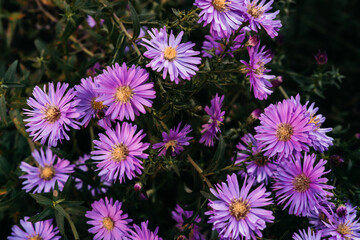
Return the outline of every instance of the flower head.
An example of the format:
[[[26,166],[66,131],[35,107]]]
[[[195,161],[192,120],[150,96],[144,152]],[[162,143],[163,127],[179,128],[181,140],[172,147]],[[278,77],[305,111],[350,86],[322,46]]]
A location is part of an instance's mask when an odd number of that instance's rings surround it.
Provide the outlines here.
[[[270,193],[266,191],[265,187],[261,185],[251,192],[250,189],[253,184],[255,179],[248,180],[246,178],[240,190],[236,174],[227,175],[227,183],[216,184],[215,189],[210,189],[210,190],[218,200],[209,200],[208,206],[212,209],[204,213],[209,216],[209,223],[213,223],[213,230],[217,230],[221,238],[230,239],[236,239],[240,237],[247,239],[251,238],[256,239],[255,234],[260,237],[263,237],[261,232],[266,226],[266,222],[273,222],[274,217],[271,211],[263,209],[261,208],[272,204]]]
[[[213,146],[214,144],[213,140],[214,138],[218,139],[217,134],[220,130],[220,126],[222,123],[224,119],[225,111],[221,111],[222,104],[224,99],[224,95],[220,97],[219,97],[217,93],[216,96],[211,100],[211,104],[210,109],[207,105],[205,108],[206,113],[208,114],[210,118],[209,117],[208,123],[202,125],[202,128],[201,133],[204,133],[203,134],[199,142],[205,144],[205,146]]]
[[[35,223],[32,223],[28,221],[29,217],[25,216],[23,220],[20,220],[20,224],[22,228],[16,225],[12,227],[12,234],[6,239],[11,240],[19,240],[23,239],[32,240],[57,240],[62,238],[58,235],[59,231],[58,228],[53,226],[52,223],[52,219],[47,220],[43,221],[39,221]]]
[[[33,93],[34,98],[30,97],[27,101],[27,104],[33,109],[24,109],[24,114],[30,117],[24,120],[28,128],[26,131],[33,137],[33,141],[41,140],[42,146],[48,140],[48,146],[56,146],[58,141],[62,141],[63,139],[70,140],[70,139],[66,132],[70,130],[69,126],[75,129],[79,129],[78,123],[75,119],[80,118],[81,112],[75,108],[80,100],[72,101],[75,96],[74,89],[69,89],[65,95],[68,84],[58,82],[56,88],[53,83],[48,83],[48,94],[46,91],[46,84],[43,89],[37,86],[34,88]]]
[[[128,236],[129,240],[162,240],[162,238],[157,236],[158,228],[158,226],[153,233],[148,228],[148,221],[145,222],[141,222],[141,227],[135,224],[133,225],[133,229],[130,229],[129,235]]]
[[[144,54],[145,57],[152,59],[150,63],[145,66],[150,67],[155,71],[159,72],[163,69],[163,78],[164,80],[169,72],[170,80],[178,84],[180,80],[180,78],[189,80],[195,75],[198,68],[196,65],[201,63],[201,58],[196,56],[201,53],[192,49],[192,47],[196,44],[191,42],[181,43],[184,32],[182,30],[176,38],[172,32],[168,35],[165,27],[159,30],[154,28],[148,32],[151,37],[151,40],[144,39],[142,44],[147,50]]]
[[[195,0],[194,5],[203,10],[199,14],[200,18],[198,23],[204,22],[203,26],[210,24],[210,32],[213,36],[222,38],[224,37],[228,37],[236,30],[240,27],[243,21],[242,12],[241,13],[242,5],[242,1],[215,0]]]
[[[266,99],[273,91],[269,89],[272,87],[270,80],[276,77],[273,75],[267,75],[271,70],[265,68],[265,65],[271,61],[271,57],[268,51],[264,51],[265,47],[264,45],[259,51],[260,46],[260,42],[254,47],[248,47],[249,59],[249,64],[243,60],[240,61],[246,66],[242,68],[246,75],[249,79],[250,83],[250,90],[253,90],[255,98],[262,100]]]
[[[115,130],[110,128],[106,130],[106,134],[99,133],[99,140],[94,140],[95,150],[91,152],[92,156],[92,159],[97,161],[97,167],[100,171],[98,175],[103,176],[106,181],[115,181],[119,179],[121,184],[126,177],[130,180],[137,175],[135,173],[141,174],[142,162],[139,158],[145,159],[149,155],[142,152],[147,149],[149,145],[148,143],[142,143],[141,140],[147,135],[143,133],[143,129],[136,133],[137,126],[124,122],[122,124],[118,123]]]
[[[316,232],[312,232],[311,228],[309,227],[307,231],[307,233],[305,229],[299,231],[299,235],[298,233],[294,233],[293,238],[295,240],[321,240],[321,236],[322,232],[320,231]]]
[[[42,148],[40,151],[36,150],[31,154],[37,163],[38,167],[34,167],[25,162],[21,162],[20,169],[28,174],[19,177],[27,180],[23,182],[24,187],[23,188],[26,192],[30,192],[34,188],[33,193],[48,192],[54,188],[56,180],[58,182],[59,190],[62,190],[66,181],[68,180],[69,174],[74,172],[74,165],[69,162],[68,160],[64,160],[54,155],[50,148],[48,148],[45,153]]]
[[[178,154],[184,150],[183,146],[189,146],[189,141],[193,138],[191,137],[187,137],[187,133],[188,135],[192,130],[191,131],[191,126],[187,124],[185,124],[184,128],[180,130],[181,122],[180,122],[177,127],[177,128],[170,129],[169,134],[165,132],[162,133],[163,138],[163,142],[154,144],[152,149],[156,149],[159,148],[159,152],[160,157],[165,155],[168,148],[171,148],[171,155],[174,156]]]
[[[275,179],[275,183],[272,188],[276,191],[276,197],[279,204],[285,204],[283,209],[287,208],[290,204],[289,213],[298,216],[307,216],[316,206],[319,200],[323,200],[328,196],[334,195],[327,190],[335,189],[334,187],[326,184],[328,179],[322,176],[331,170],[325,172],[325,167],[326,161],[322,159],[315,165],[316,155],[311,153],[311,155],[305,154],[302,163],[300,159],[293,159],[290,161],[279,165]]]
[[[95,201],[91,206],[92,210],[86,212],[85,216],[91,220],[86,223],[93,226],[88,231],[91,233],[95,234],[94,239],[98,240],[101,239],[123,239],[129,233],[129,228],[128,224],[133,220],[128,219],[128,215],[123,213],[121,209],[122,203],[117,200],[114,203],[111,197],[109,201],[107,197],[105,199],[100,199],[99,201]]]
[[[105,113],[106,115],[111,117],[112,120],[118,119],[123,122],[124,118],[134,121],[135,117],[140,115],[140,112],[144,114],[146,113],[144,106],[151,107],[153,102],[149,99],[155,99],[155,92],[153,88],[154,84],[152,83],[144,83],[149,79],[149,74],[143,69],[134,65],[132,65],[128,70],[125,62],[121,66],[117,63],[111,67],[108,66],[106,70],[95,78],[98,85],[96,92],[100,95],[96,100],[107,106],[109,106]]]

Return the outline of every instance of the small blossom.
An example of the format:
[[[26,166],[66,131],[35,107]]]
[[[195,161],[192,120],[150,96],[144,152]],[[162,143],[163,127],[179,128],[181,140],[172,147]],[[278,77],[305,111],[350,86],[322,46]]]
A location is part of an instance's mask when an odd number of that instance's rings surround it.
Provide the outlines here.
[[[310,227],[309,227],[307,231],[307,233],[305,229],[299,231],[299,234],[295,233],[294,232],[293,239],[296,240],[321,240],[321,236],[322,232],[321,231],[315,232],[312,231]]]
[[[148,228],[148,221],[144,222],[141,222],[141,227],[135,224],[133,225],[133,229],[130,229],[129,235],[128,236],[129,240],[162,240],[162,238],[158,236],[157,235],[159,228],[157,227],[154,232],[151,232]]]

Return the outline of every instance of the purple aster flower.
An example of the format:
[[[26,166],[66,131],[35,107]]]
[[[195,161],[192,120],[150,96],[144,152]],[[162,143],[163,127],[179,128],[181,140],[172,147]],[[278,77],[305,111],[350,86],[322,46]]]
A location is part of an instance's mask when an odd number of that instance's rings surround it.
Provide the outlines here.
[[[34,88],[33,93],[34,98],[30,97],[27,101],[27,104],[33,109],[24,109],[24,114],[30,117],[24,120],[28,128],[26,131],[33,137],[33,141],[41,140],[43,146],[48,138],[48,146],[56,146],[58,141],[62,141],[63,139],[70,140],[70,139],[66,132],[70,130],[69,126],[75,129],[79,129],[78,122],[74,120],[79,118],[81,114],[76,108],[79,101],[78,100],[72,101],[75,95],[74,89],[69,89],[65,95],[65,92],[68,87],[67,83],[63,83],[57,82],[56,90],[53,83],[49,83],[48,92],[46,94],[46,86],[45,84],[43,90],[37,86]]]
[[[205,109],[206,113],[210,116],[208,123],[202,125],[202,128],[201,133],[203,133],[202,137],[201,137],[199,142],[204,144],[206,146],[213,146],[214,144],[213,140],[214,138],[218,139],[217,133],[220,132],[220,126],[222,123],[224,119],[225,111],[221,111],[222,104],[224,99],[224,95],[220,97],[219,97],[217,93],[214,98],[211,101],[211,107],[206,106]]]
[[[260,237],[263,237],[261,232],[266,226],[266,222],[273,222],[274,218],[272,211],[263,209],[262,207],[272,204],[271,198],[267,198],[271,195],[262,184],[250,193],[251,187],[256,179],[252,179],[247,182],[247,178],[245,178],[242,188],[240,190],[236,174],[231,175],[227,175],[227,183],[216,184],[215,189],[210,189],[210,190],[218,200],[210,200],[208,205],[212,210],[205,212],[206,215],[210,215],[208,223],[213,223],[213,230],[217,230],[221,238],[236,239],[242,238],[249,239],[256,239],[255,234]]]
[[[35,150],[32,154],[33,157],[37,163],[37,167],[34,167],[25,162],[21,162],[20,169],[28,174],[19,177],[23,179],[27,179],[23,182],[24,187],[23,188],[26,192],[30,192],[34,188],[33,193],[48,192],[54,188],[56,180],[58,182],[59,190],[62,190],[66,181],[68,180],[69,174],[74,172],[74,165],[69,162],[68,160],[64,160],[54,155],[50,148],[48,148],[45,153],[42,148],[40,151]]]
[[[266,69],[265,65],[271,61],[272,59],[268,51],[264,51],[265,47],[264,45],[259,51],[260,46],[260,42],[254,47],[248,47],[249,59],[249,63],[243,60],[239,61],[245,65],[242,68],[243,72],[246,73],[246,77],[248,77],[250,82],[250,92],[253,88],[255,98],[262,100],[266,99],[273,91],[269,89],[272,87],[270,80],[276,77],[273,75],[268,75],[266,74],[272,70]]]
[[[128,70],[125,62],[121,66],[117,63],[111,67],[108,66],[106,71],[105,69],[102,74],[97,76],[96,81],[98,84],[98,88],[96,88],[96,92],[101,95],[96,100],[109,107],[106,111],[105,115],[111,116],[112,120],[118,119],[123,122],[124,118],[133,120],[134,122],[135,116],[139,116],[140,112],[144,114],[147,112],[143,106],[152,107],[152,102],[150,99],[155,99],[155,92],[153,88],[154,84],[152,83],[144,83],[149,79],[149,74],[143,69],[134,65],[132,65]]]
[[[85,216],[91,220],[86,223],[93,226],[88,231],[91,233],[95,234],[94,238],[95,240],[104,239],[123,239],[127,236],[130,229],[128,224],[133,221],[130,219],[128,219],[128,214],[123,214],[123,211],[121,209],[122,203],[117,200],[114,203],[111,197],[109,201],[105,196],[105,202],[103,198],[98,201],[95,201],[91,206],[92,210],[86,212]]]
[[[218,56],[222,54],[226,48],[226,45],[230,45],[229,48],[226,53],[227,54],[232,57],[234,57],[233,52],[236,52],[235,51],[243,46],[243,42],[245,38],[245,32],[243,31],[242,33],[238,35],[231,41],[230,42],[230,38],[223,38],[223,39],[215,37],[210,35],[206,35],[205,38],[208,40],[203,42],[202,51],[202,56],[205,57],[211,58],[214,56],[210,54],[207,52],[213,52],[215,53],[213,54]]]
[[[272,38],[278,35],[278,32],[282,25],[280,20],[274,20],[279,12],[279,10],[272,13],[267,12],[273,8],[271,6],[274,1],[272,0],[265,4],[266,0],[262,0],[259,4],[259,0],[244,0],[243,6],[241,9],[244,13],[244,21],[248,21],[250,29],[256,32],[262,27],[268,34]]]
[[[359,240],[360,238],[360,225],[359,220],[356,215],[356,211],[352,211],[351,213],[348,213],[346,218],[342,217],[340,218],[336,216],[333,215],[335,214],[331,211],[332,216],[328,216],[328,222],[324,222],[325,226],[323,230],[322,237],[325,237],[326,239],[333,240],[348,240],[350,239],[355,240]]]
[[[180,205],[176,204],[175,210],[171,212],[172,218],[177,222],[176,226],[180,231],[184,231],[186,229],[190,229],[189,238],[187,239],[192,240],[205,240],[205,236],[200,233],[199,228],[195,223],[199,223],[200,221],[201,223],[201,219],[198,215],[194,220],[196,222],[190,225],[188,223],[184,225],[184,220],[191,219],[193,216],[193,211],[187,211],[181,208]]]
[[[180,78],[189,80],[195,75],[198,68],[196,65],[201,63],[201,58],[196,56],[201,53],[192,49],[192,47],[196,44],[191,42],[181,43],[184,32],[182,30],[176,38],[171,30],[169,37],[166,31],[166,27],[159,30],[154,28],[148,32],[152,40],[142,39],[143,43],[142,44],[147,50],[144,54],[145,57],[152,59],[150,63],[145,66],[150,67],[155,71],[159,72],[163,69],[163,78],[165,80],[168,72],[172,82],[179,83]]]
[[[310,212],[308,215],[309,222],[316,230],[320,230],[324,228],[325,227],[324,222],[329,222],[328,218],[329,214],[329,212],[332,212],[335,207],[335,205],[331,202],[327,201],[330,199],[325,198],[327,199],[320,200],[316,203],[316,207],[312,210]]]
[[[303,164],[300,159],[293,159],[290,161],[279,165],[277,172],[274,177],[275,181],[273,188],[276,192],[276,197],[279,204],[285,203],[283,210],[289,206],[289,213],[298,216],[306,216],[315,208],[318,201],[325,199],[325,197],[334,195],[327,190],[335,189],[334,187],[326,184],[328,179],[322,176],[330,171],[325,171],[325,165],[327,161],[322,159],[315,165],[316,155],[311,153],[311,155],[305,154],[303,160]]]
[[[58,228],[53,226],[52,223],[52,219],[47,220],[43,221],[39,221],[35,223],[34,224],[28,221],[29,217],[25,216],[23,220],[20,220],[20,225],[23,227],[21,228],[18,226],[14,225],[12,228],[12,232],[11,236],[8,236],[7,240],[25,240],[23,239],[32,240],[57,240],[62,238],[58,234],[59,232]]]
[[[141,227],[135,224],[133,225],[133,229],[130,229],[129,235],[127,236],[129,239],[130,240],[162,240],[162,238],[158,236],[157,235],[158,230],[159,228],[157,227],[154,232],[151,232],[148,228],[148,221],[144,222],[141,222]]]
[[[147,134],[142,134],[144,130],[141,130],[135,134],[137,127],[138,126],[123,122],[121,126],[119,122],[114,130],[110,128],[106,130],[106,135],[101,133],[99,135],[99,140],[94,140],[95,150],[91,152],[92,156],[92,159],[98,161],[97,167],[100,171],[98,175],[101,177],[103,176],[106,181],[115,181],[119,179],[121,184],[126,177],[130,180],[137,175],[135,173],[141,174],[142,162],[139,158],[145,159],[149,155],[142,152],[149,147],[150,143],[142,143],[141,141]]]
[[[180,127],[182,123],[180,122],[177,127],[177,128],[170,129],[169,134],[165,132],[162,133],[163,138],[163,142],[154,144],[152,149],[158,149],[159,147],[159,156],[165,156],[168,148],[171,147],[171,155],[174,156],[178,154],[184,150],[183,146],[187,146],[191,143],[188,142],[194,137],[187,137],[187,133],[188,135],[192,130],[191,131],[191,126],[187,124],[185,124],[184,128],[180,130]]]
[[[267,157],[262,155],[262,149],[258,147],[255,139],[251,133],[244,135],[241,139],[243,143],[239,142],[236,147],[240,151],[249,151],[249,153],[244,153],[238,152],[237,157],[235,164],[238,165],[244,162],[246,166],[246,172],[241,170],[240,174],[243,176],[247,175],[255,178],[257,183],[263,183],[266,185],[269,183],[271,178],[274,174],[277,168],[277,164]]]
[[[226,0],[195,0],[194,5],[203,10],[199,14],[200,19],[199,19],[198,23],[204,22],[203,26],[210,24],[210,31],[211,35],[222,38],[224,37],[228,37],[236,30],[240,27],[244,19],[243,19],[241,10],[243,7],[243,0],[228,1]]]
[[[276,156],[280,159],[287,158],[292,155],[300,156],[300,152],[304,150],[308,153],[309,149],[308,145],[311,143],[310,136],[310,131],[314,130],[314,125],[309,124],[310,118],[306,113],[306,109],[302,106],[299,105],[288,99],[274,105],[272,104],[266,108],[259,118],[261,126],[255,127],[256,133],[255,138],[258,142],[259,146],[263,149],[265,156],[273,157]]]
[[[311,228],[309,227],[307,231],[307,233],[305,229],[299,231],[299,235],[298,233],[294,233],[293,238],[295,240],[321,240],[321,236],[322,232],[320,231],[316,232],[312,232]]]
[[[86,161],[91,159],[91,156],[88,154],[84,154],[83,156],[79,157],[79,159],[75,161],[75,166],[79,169],[85,172],[89,171],[88,170],[88,167],[86,165]]]

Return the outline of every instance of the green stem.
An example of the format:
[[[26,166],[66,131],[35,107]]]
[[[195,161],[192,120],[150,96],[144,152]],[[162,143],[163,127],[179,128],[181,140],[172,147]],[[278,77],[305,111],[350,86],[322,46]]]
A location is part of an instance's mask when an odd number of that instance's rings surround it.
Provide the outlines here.
[[[279,89],[283,95],[286,99],[289,99],[289,97],[285,91],[282,87],[283,86],[279,86]]]
[[[203,173],[203,171],[194,161],[190,156],[191,155],[187,155],[187,159],[190,163],[195,169],[204,180],[208,186],[210,188],[214,188],[214,187],[211,183],[206,177]]]

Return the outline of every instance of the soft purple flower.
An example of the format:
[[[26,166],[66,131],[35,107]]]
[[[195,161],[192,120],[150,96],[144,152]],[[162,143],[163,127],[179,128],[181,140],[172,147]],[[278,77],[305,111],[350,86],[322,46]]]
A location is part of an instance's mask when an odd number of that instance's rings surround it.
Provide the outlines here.
[[[328,222],[323,222],[325,226],[322,231],[322,237],[323,237],[329,240],[359,240],[360,238],[360,226],[359,219],[355,219],[357,218],[356,211],[352,211],[351,213],[348,213],[346,218],[342,217],[340,218],[334,215],[333,211],[331,211],[331,215],[328,215]]]
[[[130,181],[137,174],[141,174],[142,162],[139,158],[144,159],[148,157],[148,154],[142,152],[149,147],[149,143],[142,143],[141,140],[147,135],[143,133],[143,129],[136,133],[137,126],[124,122],[122,124],[118,123],[115,130],[110,128],[106,130],[106,134],[99,133],[99,140],[94,140],[95,150],[91,152],[93,160],[97,161],[97,167],[100,171],[98,175],[101,177],[103,176],[106,181],[115,181],[119,179],[121,184],[127,177]]]
[[[98,88],[96,88],[96,92],[100,95],[97,99],[97,101],[102,102],[104,105],[109,106],[105,114],[111,117],[112,120],[118,119],[122,121],[126,119],[134,121],[135,115],[139,116],[140,112],[144,114],[147,112],[143,106],[152,107],[152,101],[150,100],[155,98],[155,92],[153,88],[154,84],[152,83],[144,83],[149,79],[149,74],[143,69],[134,65],[132,65],[128,70],[125,62],[121,66],[117,63],[111,67],[108,66],[106,70],[101,74],[96,77],[96,83],[98,84]]]
[[[348,211],[346,206],[344,205],[340,205],[336,210],[336,215],[340,218],[344,218],[348,215]]]
[[[327,53],[325,51],[323,52],[319,50],[317,54],[314,57],[318,65],[323,65],[327,63],[328,59]]]
[[[180,231],[184,231],[185,229],[189,229],[190,231],[188,240],[205,240],[205,236],[200,233],[199,228],[196,223],[197,223],[201,222],[201,218],[197,215],[194,220],[195,223],[194,223],[189,226],[189,224],[184,224],[184,219],[189,220],[193,218],[193,211],[188,211],[183,209],[180,205],[176,204],[175,210],[171,212],[172,218],[177,222],[176,226]]]
[[[48,93],[46,93],[46,86],[45,84],[43,90],[37,86],[34,88],[33,93],[34,98],[30,97],[27,101],[27,104],[33,109],[24,109],[24,114],[30,117],[24,120],[28,128],[26,131],[30,132],[30,136],[33,137],[33,141],[41,140],[40,142],[43,146],[48,138],[48,146],[56,146],[58,141],[62,141],[64,138],[69,141],[70,139],[66,132],[70,130],[70,127],[76,129],[80,129],[78,125],[79,124],[75,119],[79,118],[81,114],[76,108],[79,101],[78,100],[72,101],[75,95],[75,91],[71,88],[65,93],[69,85],[67,83],[63,83],[58,82],[56,88],[53,83],[48,83]]]
[[[252,35],[251,37],[250,35],[247,43],[248,46],[253,47],[259,44],[260,42],[260,37],[257,35]]]
[[[299,231],[299,235],[298,233],[294,233],[293,235],[293,239],[296,240],[321,240],[321,236],[322,232],[321,231],[315,232],[312,231],[310,227],[308,227],[307,233],[305,229]]]
[[[210,24],[210,31],[211,35],[222,38],[228,37],[236,30],[240,27],[244,19],[243,19],[241,10],[243,7],[243,0],[227,1],[229,0],[195,0],[194,5],[203,10],[199,14],[200,19],[199,19],[198,23],[204,22],[203,26]]]
[[[250,91],[253,90],[255,98],[262,100],[266,99],[273,92],[270,88],[272,87],[270,80],[276,77],[273,75],[267,75],[271,70],[265,68],[265,65],[271,61],[271,57],[268,51],[265,51],[265,45],[259,51],[260,43],[254,47],[248,47],[249,59],[249,63],[243,60],[239,61],[245,65],[242,69],[245,74],[246,72],[246,77],[248,77],[250,82]]]
[[[192,130],[191,131],[191,126],[187,124],[185,124],[184,128],[180,130],[180,128],[182,123],[180,122],[177,127],[178,128],[174,128],[170,129],[169,134],[165,132],[162,133],[163,138],[163,142],[154,144],[152,149],[158,149],[159,147],[159,156],[165,156],[168,148],[171,147],[171,155],[174,156],[178,154],[184,150],[183,146],[187,146],[191,143],[188,142],[194,137],[187,137],[187,133],[188,135]]]
[[[221,111],[222,104],[224,99],[224,95],[223,94],[220,98],[217,93],[211,101],[211,104],[210,109],[207,105],[205,108],[206,113],[208,114],[210,118],[209,117],[208,123],[202,125],[202,128],[201,133],[203,134],[199,141],[200,143],[204,143],[205,146],[213,146],[214,144],[213,140],[214,138],[218,139],[217,133],[220,132],[220,126],[222,123],[224,119],[225,111]]]
[[[239,165],[243,162],[246,166],[246,172],[241,170],[240,174],[243,176],[247,175],[255,178],[257,183],[263,183],[266,185],[269,183],[271,178],[274,174],[277,168],[277,164],[267,157],[262,155],[262,149],[258,147],[257,142],[252,134],[248,133],[241,138],[242,142],[243,143],[239,142],[236,147],[240,151],[249,151],[249,153],[244,153],[238,152],[235,164]]]
[[[123,214],[123,211],[121,209],[122,203],[117,200],[114,203],[111,197],[109,201],[107,197],[105,199],[100,199],[99,201],[95,201],[91,206],[92,210],[86,212],[85,216],[91,220],[86,223],[93,226],[88,231],[91,233],[95,234],[94,239],[97,240],[103,239],[107,240],[114,239],[123,239],[127,236],[130,229],[128,224],[133,220],[128,219],[128,214]]]
[[[248,21],[250,29],[256,32],[262,27],[268,34],[272,38],[278,35],[278,32],[282,25],[280,20],[274,20],[279,12],[279,10],[272,13],[267,12],[272,9],[271,5],[273,4],[274,0],[270,0],[269,2],[265,4],[266,0],[261,0],[261,2],[258,0],[244,0],[243,6],[241,9],[244,13],[244,21]]]
[[[135,224],[133,225],[133,229],[130,229],[129,235],[127,236],[129,239],[130,240],[162,240],[162,238],[158,236],[157,235],[159,228],[157,227],[154,232],[151,232],[148,228],[148,221],[144,222],[141,222],[141,227]]]
[[[255,138],[258,142],[259,146],[263,149],[265,156],[272,157],[277,156],[279,159],[286,158],[293,155],[299,156],[300,152],[304,150],[308,153],[309,149],[308,145],[311,143],[310,136],[310,132],[314,129],[314,125],[309,124],[310,118],[306,113],[306,109],[289,99],[287,99],[274,105],[272,104],[266,108],[259,118],[261,126],[255,127],[256,133]]]
[[[138,183],[135,183],[134,186],[134,191],[138,192],[142,189],[142,185],[139,181]]]
[[[231,239],[256,239],[255,233],[258,237],[263,237],[261,232],[266,226],[266,222],[273,222],[274,218],[272,211],[261,208],[272,204],[271,198],[267,198],[271,195],[262,184],[250,193],[251,186],[253,186],[255,179],[250,179],[248,182],[246,177],[242,187],[240,190],[236,174],[231,175],[227,175],[227,183],[223,182],[215,185],[215,189],[210,189],[211,193],[219,200],[209,200],[208,206],[212,209],[204,213],[210,216],[208,222],[213,224],[212,229],[218,231],[220,238]]]
[[[39,221],[35,223],[32,223],[28,221],[29,217],[25,216],[23,220],[20,220],[20,225],[23,227],[21,228],[18,226],[14,225],[12,228],[12,232],[11,236],[8,236],[7,240],[25,240],[23,239],[30,240],[57,240],[62,238],[58,235],[59,231],[58,228],[53,226],[52,223],[52,219],[47,220],[43,221]]]
[[[86,161],[91,159],[91,156],[88,154],[84,154],[83,156],[79,157],[79,159],[75,161],[75,166],[79,169],[85,172],[89,171],[88,170],[88,167],[86,165]]]
[[[245,32],[241,32],[243,33],[237,35],[231,42],[229,38],[223,38],[223,39],[215,37],[210,35],[207,35],[204,37],[208,40],[203,42],[202,51],[202,56],[205,57],[211,58],[214,56],[210,54],[207,52],[214,52],[214,55],[218,56],[222,54],[225,50],[226,49],[226,45],[230,45],[227,51],[226,52],[230,57],[234,57],[234,53],[235,51],[243,46],[243,42],[245,38]]]
[[[62,190],[66,181],[68,180],[69,174],[74,172],[74,165],[69,162],[68,160],[64,160],[54,155],[50,148],[47,148],[45,153],[41,147],[40,151],[36,150],[32,151],[32,155],[36,162],[38,166],[34,167],[25,162],[21,162],[20,169],[28,174],[19,177],[23,179],[27,179],[23,182],[24,187],[23,188],[26,192],[30,192],[34,187],[35,189],[31,192],[35,193],[48,192],[54,188],[56,180],[58,182],[59,190]]]
[[[311,210],[307,216],[309,220],[309,224],[317,230],[320,230],[324,228],[324,222],[328,222],[328,218],[329,212],[334,211],[332,210],[336,207],[335,206],[332,202],[329,202],[329,198],[324,198],[326,199],[320,200],[316,203],[316,207],[312,210]]]
[[[316,206],[319,200],[323,200],[328,196],[334,195],[327,190],[335,189],[334,187],[326,184],[328,179],[322,176],[331,171],[325,171],[325,167],[326,161],[322,159],[315,165],[316,155],[311,153],[311,155],[305,154],[302,163],[301,159],[296,159],[294,158],[288,162],[280,164],[274,177],[275,181],[273,188],[276,192],[276,197],[278,201],[278,204],[285,204],[283,210],[289,206],[289,213],[298,216],[307,216]]]
[[[159,30],[154,28],[148,32],[152,40],[142,39],[143,43],[142,44],[147,50],[144,54],[145,57],[152,59],[145,67],[150,67],[155,71],[159,72],[163,69],[163,78],[165,80],[168,72],[171,80],[177,84],[180,82],[180,78],[190,80],[192,76],[194,76],[198,70],[197,65],[201,63],[201,58],[196,56],[200,54],[200,51],[195,51],[191,48],[196,44],[191,42],[181,43],[184,32],[182,30],[176,38],[171,30],[169,37],[166,31],[166,26]]]

